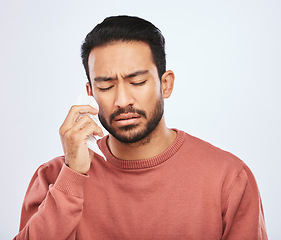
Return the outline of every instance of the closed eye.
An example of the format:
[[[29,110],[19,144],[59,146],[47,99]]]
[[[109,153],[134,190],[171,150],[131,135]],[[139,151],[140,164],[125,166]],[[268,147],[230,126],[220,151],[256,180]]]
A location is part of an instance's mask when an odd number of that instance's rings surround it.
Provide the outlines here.
[[[145,81],[139,82],[132,82],[130,83],[134,86],[139,86],[144,85],[147,81],[146,79]]]
[[[101,91],[104,92],[109,90],[114,86],[109,86],[111,87],[103,88],[98,88],[100,92]]]

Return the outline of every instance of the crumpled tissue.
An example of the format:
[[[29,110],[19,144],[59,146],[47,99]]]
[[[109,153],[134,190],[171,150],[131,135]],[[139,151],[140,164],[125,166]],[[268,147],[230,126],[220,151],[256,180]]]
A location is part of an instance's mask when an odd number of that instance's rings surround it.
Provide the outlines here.
[[[81,94],[77,99],[75,103],[75,105],[89,105],[93,107],[94,108],[99,109],[99,107],[96,101],[93,96],[90,96]],[[101,138],[99,136],[95,136],[92,134],[91,134],[88,139],[87,144],[88,148],[104,158],[105,161],[107,161],[106,158],[102,152],[99,148],[97,144],[97,138]],[[93,115],[88,113],[85,115],[87,115],[93,119],[97,124],[98,126],[102,128],[103,132],[105,131],[100,122],[98,118],[98,115]],[[81,114],[81,118],[83,115],[85,114]]]

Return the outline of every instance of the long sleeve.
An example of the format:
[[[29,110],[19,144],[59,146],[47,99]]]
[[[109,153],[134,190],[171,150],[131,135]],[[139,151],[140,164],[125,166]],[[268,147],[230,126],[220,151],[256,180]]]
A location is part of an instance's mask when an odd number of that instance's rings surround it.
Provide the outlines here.
[[[244,165],[244,167],[235,179],[230,188],[225,201],[225,206],[223,212],[223,221],[224,231],[223,235],[222,240],[267,240],[263,210],[259,191],[254,177],[252,173],[248,167]]]
[[[75,172],[63,164],[62,165],[61,170],[57,176],[52,175],[56,171],[52,167],[43,165],[36,171],[30,183],[23,203],[21,217],[20,232],[13,240],[36,239],[50,239],[62,240],[74,238],[75,233],[75,229],[82,215],[83,205],[83,186],[88,177]]]
[[[179,131],[176,139],[172,146],[163,153],[152,158],[130,161],[119,159],[112,155],[107,145],[107,137],[100,140],[102,145],[101,149],[106,157],[107,161],[100,157],[94,159],[87,176],[77,173],[66,166],[63,157],[56,158],[41,166],[33,177],[27,191],[23,204],[20,228],[20,232],[14,240],[37,239],[60,240],[119,239],[126,240],[131,239],[138,240],[147,239],[160,240],[175,239],[179,240],[186,239],[197,240],[201,239],[216,240],[267,240],[262,206],[259,191],[253,175],[245,163],[233,155],[196,138]]]

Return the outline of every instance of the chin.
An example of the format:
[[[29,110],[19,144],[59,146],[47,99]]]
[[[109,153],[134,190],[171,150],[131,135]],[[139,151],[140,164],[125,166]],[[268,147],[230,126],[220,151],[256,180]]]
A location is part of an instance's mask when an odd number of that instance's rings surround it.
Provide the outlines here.
[[[149,137],[155,128],[149,128],[148,126],[141,128],[139,125],[135,126],[128,125],[125,130],[123,126],[122,128],[124,129],[118,131],[114,131],[110,132],[112,136],[122,143],[128,143],[126,144],[142,142],[145,140],[145,142],[150,142],[146,140],[151,138]]]

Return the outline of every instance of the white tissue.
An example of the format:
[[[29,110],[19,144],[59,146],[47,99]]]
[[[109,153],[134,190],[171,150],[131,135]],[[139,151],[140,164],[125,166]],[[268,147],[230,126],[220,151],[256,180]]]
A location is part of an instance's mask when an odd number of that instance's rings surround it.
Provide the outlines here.
[[[99,107],[93,96],[83,95],[81,94],[78,98],[75,103],[77,105],[89,105],[93,107],[94,108],[98,109]],[[88,139],[87,144],[88,148],[98,154],[103,157],[106,162],[106,158],[99,148],[97,144],[97,138],[101,138],[99,136],[95,136],[92,134],[91,134]],[[97,124],[98,126],[102,128],[102,129],[104,133],[104,130],[98,118],[98,115],[93,115],[88,113],[85,115],[87,115],[93,119]],[[81,118],[83,115],[85,114],[81,114]]]

